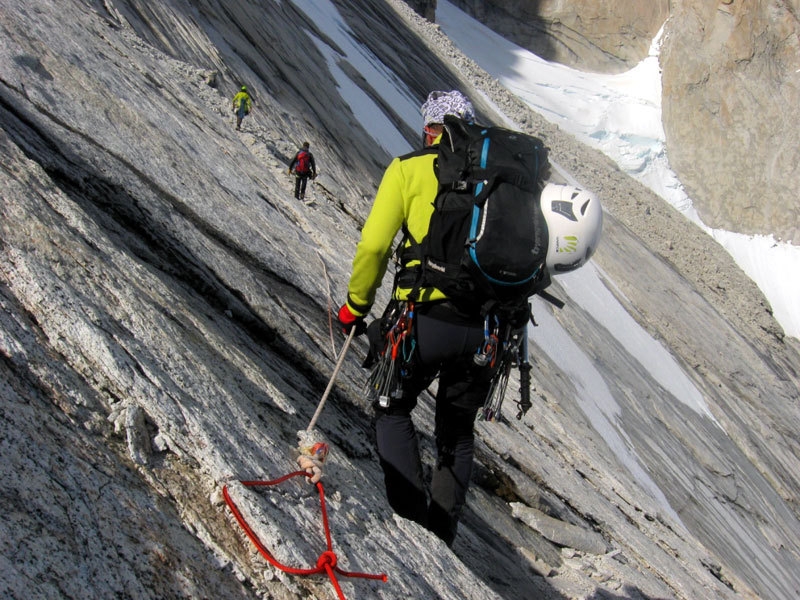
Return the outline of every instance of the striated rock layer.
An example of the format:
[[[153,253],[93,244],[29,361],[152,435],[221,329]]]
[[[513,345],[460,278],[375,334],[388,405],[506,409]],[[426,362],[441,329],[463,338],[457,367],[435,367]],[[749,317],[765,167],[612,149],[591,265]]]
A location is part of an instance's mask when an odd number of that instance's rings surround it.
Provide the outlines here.
[[[481,122],[514,123],[548,143],[557,171],[598,192],[606,209],[604,240],[590,266],[551,288],[568,303],[561,311],[537,299],[532,340],[534,406],[522,422],[514,418],[519,381],[512,378],[501,423],[477,423],[475,479],[452,551],[420,526],[395,516],[386,503],[381,470],[371,440],[371,410],[363,391],[365,339],[355,340],[317,423],[332,449],[324,480],[334,551],[343,570],[388,573],[388,582],[341,579],[346,598],[539,599],[632,598],[795,599],[800,589],[800,397],[800,347],[782,338],[760,292],[715,242],[604,158],[544,121],[453,48],[439,29],[396,0],[325,3],[304,2],[84,0],[5,0],[0,16],[0,555],[0,595],[4,598],[336,598],[328,578],[286,575],[257,555],[221,498],[224,485],[262,542],[285,564],[311,568],[325,549],[318,496],[298,480],[267,490],[246,488],[238,481],[274,478],[294,470],[296,432],[307,427],[333,371],[342,338],[331,322],[345,289],[359,232],[389,154],[369,119],[381,118],[398,128],[393,141],[419,145],[417,108],[430,89],[458,87],[474,98]],[[302,141],[309,140],[321,173],[308,190],[309,205],[295,201],[286,164]],[[429,465],[433,447],[431,397],[425,394],[416,412],[421,447]],[[235,132],[229,100],[243,82],[254,94],[253,112]],[[351,107],[352,98],[371,103],[371,115]],[[375,312],[388,297],[384,286]]]
[[[669,2],[665,0],[643,2],[635,0],[564,1],[554,0],[450,0],[455,5],[515,43],[550,61],[558,62],[582,70],[594,72],[621,72],[634,66],[646,55],[653,39],[669,14]]]

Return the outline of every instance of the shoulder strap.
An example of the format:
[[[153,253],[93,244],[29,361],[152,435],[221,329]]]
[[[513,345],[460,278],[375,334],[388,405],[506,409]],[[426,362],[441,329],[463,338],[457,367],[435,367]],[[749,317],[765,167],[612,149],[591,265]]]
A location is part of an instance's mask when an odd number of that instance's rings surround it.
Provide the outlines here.
[[[543,289],[536,292],[536,294],[540,296],[545,300],[552,304],[557,308],[562,309],[565,305],[564,301],[554,296],[545,290]]]

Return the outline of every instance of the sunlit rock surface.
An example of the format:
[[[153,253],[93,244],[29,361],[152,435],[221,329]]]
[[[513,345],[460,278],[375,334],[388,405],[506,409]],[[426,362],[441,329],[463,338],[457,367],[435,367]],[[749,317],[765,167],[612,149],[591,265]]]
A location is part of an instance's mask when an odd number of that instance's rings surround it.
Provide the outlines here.
[[[221,498],[223,485],[276,558],[293,566],[312,567],[325,549],[317,492],[300,480],[254,491],[237,481],[274,478],[292,471],[296,432],[307,426],[327,385],[342,338],[330,322],[344,295],[354,246],[389,152],[343,97],[345,80],[373,101],[409,148],[420,143],[415,123],[405,123],[367,65],[377,66],[416,105],[434,88],[460,87],[474,98],[483,122],[503,122],[496,110],[548,142],[554,162],[600,195],[607,210],[604,240],[591,266],[552,287],[568,304],[561,312],[536,299],[532,349],[535,405],[521,422],[514,419],[518,382],[511,381],[502,423],[478,423],[477,467],[459,535],[451,551],[419,526],[394,516],[385,501],[380,468],[371,442],[370,409],[362,391],[365,341],[356,340],[317,424],[333,447],[324,483],[335,551],[344,570],[389,574],[387,582],[341,578],[347,598],[795,598],[800,588],[798,561],[798,346],[782,337],[758,290],[713,241],[599,155],[531,113],[451,46],[438,30],[398,2],[325,3],[314,21],[294,3],[7,1],[0,16],[0,152],[0,305],[0,469],[2,501],[0,591],[11,598],[135,597],[335,598],[328,578],[284,575],[256,553]],[[309,140],[321,172],[309,189],[310,205],[294,201],[286,164],[302,141]],[[255,109],[236,133],[229,100],[243,82],[253,91]],[[431,458],[431,404],[423,401],[417,411],[422,447]],[[370,51],[344,53],[342,32]]]

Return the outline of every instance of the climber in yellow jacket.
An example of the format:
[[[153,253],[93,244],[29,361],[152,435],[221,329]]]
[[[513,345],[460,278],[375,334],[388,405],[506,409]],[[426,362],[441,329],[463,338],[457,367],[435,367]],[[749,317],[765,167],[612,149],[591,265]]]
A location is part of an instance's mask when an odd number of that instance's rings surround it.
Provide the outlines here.
[[[363,317],[369,312],[387,267],[395,235],[404,224],[413,240],[420,241],[426,236],[438,185],[433,167],[442,126],[438,124],[431,124],[426,127],[432,133],[427,133],[429,145],[421,150],[393,159],[384,174],[369,215],[363,227],[360,240],[356,249],[348,291],[347,308],[355,317]],[[423,301],[443,300],[444,296],[438,289],[420,290],[418,300]],[[406,300],[412,285],[395,288],[395,299]]]
[[[237,94],[233,97],[232,104],[232,109],[236,116],[236,129],[240,130],[243,118],[250,113],[252,103],[251,98],[247,90],[246,86],[242,86]]]
[[[397,514],[422,524],[450,545],[455,538],[459,516],[465,501],[473,463],[474,443],[473,425],[478,410],[485,402],[496,367],[475,364],[472,356],[484,340],[484,318],[479,314],[466,314],[454,305],[438,289],[420,289],[415,295],[412,323],[414,339],[411,362],[403,366],[409,370],[397,383],[402,391],[374,403],[377,449],[384,475],[388,501]],[[425,237],[438,187],[434,166],[445,113],[470,121],[474,119],[473,106],[459,91],[431,93],[423,106],[425,148],[394,159],[385,172],[356,249],[346,303],[339,309],[338,318],[345,332],[355,328],[359,334],[366,329],[363,320],[371,308],[390,259],[396,234],[402,227],[417,243]],[[425,481],[415,429],[411,416],[418,397],[437,376],[439,380],[435,411],[435,433],[437,456],[429,491]],[[395,300],[406,300],[414,286],[414,276],[404,279],[401,272],[394,293]],[[382,319],[377,319],[369,327],[370,345],[380,350],[383,346]],[[415,260],[406,253],[407,266]]]

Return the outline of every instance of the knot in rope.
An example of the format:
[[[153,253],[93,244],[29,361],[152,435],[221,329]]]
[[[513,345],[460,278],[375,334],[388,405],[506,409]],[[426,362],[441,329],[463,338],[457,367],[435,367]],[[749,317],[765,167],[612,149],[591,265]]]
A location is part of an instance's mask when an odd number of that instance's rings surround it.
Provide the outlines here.
[[[337,561],[337,557],[335,553],[331,551],[324,551],[320,556],[317,562],[316,566],[321,569],[326,568],[332,568],[336,567]]]
[[[323,573],[327,574],[340,600],[346,600],[336,577],[336,573],[346,577],[379,580],[386,582],[388,578],[386,574],[373,574],[345,571],[336,566],[338,561],[336,554],[332,551],[332,541],[328,521],[322,484],[317,481],[316,486],[319,493],[322,516],[323,527],[327,548],[319,557],[316,564],[316,568],[308,569],[293,567],[282,564],[274,558],[247,523],[231,497],[225,485],[222,490],[224,499],[236,520],[262,556],[275,567],[287,573],[297,575],[311,575]],[[309,477],[305,471],[297,471],[271,481],[239,481],[246,487],[266,486],[278,484],[293,477]]]

